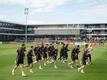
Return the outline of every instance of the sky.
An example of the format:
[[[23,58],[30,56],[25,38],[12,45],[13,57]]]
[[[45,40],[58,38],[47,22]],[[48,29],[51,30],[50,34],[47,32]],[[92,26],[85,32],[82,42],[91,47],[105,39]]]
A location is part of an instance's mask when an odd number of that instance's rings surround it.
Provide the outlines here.
[[[107,0],[0,0],[0,20],[3,21],[15,22],[20,23],[24,23],[26,22],[26,18],[24,14],[24,10],[26,7],[29,8],[28,20],[28,24],[60,24],[64,23],[64,24],[81,23],[107,23]]]

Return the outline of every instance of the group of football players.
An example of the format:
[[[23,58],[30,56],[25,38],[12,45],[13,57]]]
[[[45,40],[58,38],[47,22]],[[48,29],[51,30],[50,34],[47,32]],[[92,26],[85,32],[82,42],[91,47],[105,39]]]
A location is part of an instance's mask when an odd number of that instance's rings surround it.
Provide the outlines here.
[[[57,69],[58,69],[57,63],[58,61],[62,61],[63,63],[68,62],[68,51],[71,51],[71,60],[70,63],[67,64],[71,67],[70,68],[78,67],[76,68],[78,68],[78,72],[79,71],[82,73],[84,73],[83,68],[84,70],[84,68],[88,61],[89,63],[89,60],[91,64],[91,55],[92,47],[90,45],[86,44],[84,48],[82,57],[81,62],[81,64],[79,64],[79,60],[78,56],[80,52],[80,47],[79,45],[75,45],[72,50],[71,50],[67,47],[70,45],[66,44],[63,44],[63,45],[60,50],[60,57],[58,58],[57,59],[58,53],[59,52],[57,47],[52,44],[46,44],[40,43],[42,44],[38,44],[35,46],[31,46],[31,48],[27,51],[26,50],[26,45],[24,44],[22,44],[20,48],[17,49],[17,53],[16,64],[13,69],[12,71],[12,75],[16,74],[15,73],[15,69],[16,71],[17,67],[21,67],[20,68],[22,75],[22,76],[26,76],[25,72],[24,71],[24,67],[26,66],[30,67],[30,72],[33,73],[33,72],[32,68],[34,64],[38,64],[39,65],[39,69],[43,69],[42,65],[41,67],[42,62],[44,66],[48,66],[46,65],[50,63],[54,64],[54,68]],[[27,52],[27,60],[28,64],[29,65],[24,65],[25,52]]]

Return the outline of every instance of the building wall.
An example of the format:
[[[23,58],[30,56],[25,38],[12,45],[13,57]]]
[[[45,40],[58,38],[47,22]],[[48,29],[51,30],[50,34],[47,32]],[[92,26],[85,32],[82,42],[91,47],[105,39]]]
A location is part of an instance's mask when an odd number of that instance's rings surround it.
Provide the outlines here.
[[[36,38],[53,38],[51,39],[55,38],[54,39],[57,37],[65,38],[69,38],[73,36],[75,37],[75,35],[85,38],[87,37],[88,38],[95,38],[97,37],[107,39],[107,24],[47,24],[47,25],[45,24],[43,25],[28,25],[28,30],[27,28],[28,35],[27,33],[28,37],[28,41],[29,40],[33,39],[32,40]],[[20,40],[24,40],[25,38],[25,29],[26,29],[24,24],[19,24],[6,22],[0,21],[0,41],[9,41]]]
[[[2,22],[1,20],[0,25],[0,41],[15,41],[16,39],[20,39],[24,38],[25,29],[24,25],[14,24],[16,23]]]
[[[84,28],[84,25],[72,24],[58,24],[60,25],[57,24],[55,25],[40,25],[36,26],[34,30],[35,30],[35,35],[80,35],[80,28]]]
[[[35,35],[79,35],[80,34],[80,30],[78,29],[35,29]]]

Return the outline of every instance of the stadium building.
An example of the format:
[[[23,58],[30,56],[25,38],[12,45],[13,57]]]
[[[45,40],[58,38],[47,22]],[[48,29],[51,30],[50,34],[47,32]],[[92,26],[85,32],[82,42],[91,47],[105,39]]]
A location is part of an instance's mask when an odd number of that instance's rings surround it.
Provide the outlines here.
[[[71,39],[71,40],[75,38],[75,37],[79,37],[81,40],[82,38],[82,40],[87,38],[88,39],[95,40],[100,39],[107,40],[107,24],[105,23],[96,24],[98,23],[94,24],[43,24],[31,25],[27,25],[27,32],[28,40],[31,41],[37,39],[45,39],[43,38],[54,40],[59,39],[63,40],[61,39]],[[12,22],[0,21],[0,42],[15,41],[21,41],[25,40],[25,37],[26,33],[25,35],[26,26],[25,24],[13,23]]]

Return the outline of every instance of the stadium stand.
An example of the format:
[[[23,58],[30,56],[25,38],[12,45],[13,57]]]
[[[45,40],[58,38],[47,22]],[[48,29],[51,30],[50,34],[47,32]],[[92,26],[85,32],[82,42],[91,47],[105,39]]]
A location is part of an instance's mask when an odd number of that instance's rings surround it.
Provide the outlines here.
[[[100,41],[101,43],[105,41],[106,39],[107,41],[107,24],[103,23],[98,24],[96,23],[94,24],[42,24],[32,25],[28,25],[27,31],[28,41],[39,40],[37,39],[41,40],[39,39],[43,40],[41,39],[50,40],[65,40],[73,42],[74,41],[78,42],[83,41]],[[13,23],[12,22],[0,21],[0,42],[17,42],[24,41],[25,39],[25,26],[27,25],[23,24]]]

